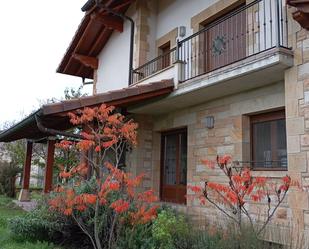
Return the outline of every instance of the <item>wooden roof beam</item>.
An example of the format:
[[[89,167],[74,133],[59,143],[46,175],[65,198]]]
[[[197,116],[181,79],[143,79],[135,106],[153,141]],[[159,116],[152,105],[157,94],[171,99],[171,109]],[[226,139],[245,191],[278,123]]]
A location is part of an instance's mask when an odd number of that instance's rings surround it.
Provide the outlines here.
[[[84,66],[89,67],[95,70],[98,69],[98,60],[97,58],[88,56],[82,55],[75,53],[71,56],[73,56],[73,58],[77,60],[84,65]]]
[[[105,26],[106,27],[110,29],[116,30],[119,32],[123,32],[123,19],[119,17],[115,16],[107,15],[102,16],[94,13],[91,15],[91,19],[95,21],[99,22]]]
[[[293,19],[297,21],[304,29],[309,30],[309,0],[287,0],[287,4],[296,8],[296,11],[292,13]]]

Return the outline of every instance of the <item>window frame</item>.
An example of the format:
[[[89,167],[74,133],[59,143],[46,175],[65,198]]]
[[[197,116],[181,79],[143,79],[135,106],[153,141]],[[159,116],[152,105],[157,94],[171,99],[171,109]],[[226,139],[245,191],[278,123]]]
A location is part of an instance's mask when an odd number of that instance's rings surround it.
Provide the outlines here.
[[[279,120],[285,120],[286,123],[286,120],[285,109],[282,109],[278,110],[268,112],[252,115],[250,117],[250,161],[252,162],[251,169],[254,171],[288,171],[288,164],[287,162],[287,167],[259,167],[255,167],[253,166],[254,158],[254,130],[253,128],[254,124]],[[287,143],[286,145],[286,151],[287,149]],[[273,140],[273,138],[270,139]]]

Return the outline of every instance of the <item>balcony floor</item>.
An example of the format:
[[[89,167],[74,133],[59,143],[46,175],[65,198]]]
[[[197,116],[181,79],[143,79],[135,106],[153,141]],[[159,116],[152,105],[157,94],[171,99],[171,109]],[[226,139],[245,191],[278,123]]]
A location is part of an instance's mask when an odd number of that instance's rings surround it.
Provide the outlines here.
[[[179,84],[178,89],[175,89],[171,94],[166,97],[156,101],[144,103],[142,105],[132,106],[129,108],[129,112],[133,113],[148,114],[153,114],[154,115],[166,113],[179,109],[207,102],[215,99],[261,87],[284,80],[284,74],[285,70],[293,65],[293,55],[291,50],[283,48],[273,48],[268,50],[247,58],[243,60],[224,67],[209,73]]]

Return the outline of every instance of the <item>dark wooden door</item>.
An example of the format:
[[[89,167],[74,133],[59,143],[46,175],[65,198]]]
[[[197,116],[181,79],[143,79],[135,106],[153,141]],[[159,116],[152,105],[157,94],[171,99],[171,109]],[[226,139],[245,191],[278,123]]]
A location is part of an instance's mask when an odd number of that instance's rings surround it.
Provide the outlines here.
[[[246,11],[240,11],[239,13],[235,12],[235,14],[228,17],[221,17],[212,23],[216,25],[209,24],[204,27],[210,27],[206,32],[205,30],[203,39],[204,47],[202,48],[204,55],[203,60],[204,58],[202,70],[206,73],[237,61],[246,58],[246,36],[247,30],[246,19]]]
[[[170,66],[170,54],[169,52],[171,48],[170,46],[170,42],[169,42],[165,44],[159,48],[159,53],[161,57],[159,61],[159,68],[157,69],[161,70]]]
[[[162,134],[162,138],[161,171],[161,200],[169,202],[185,204],[186,202],[187,173],[187,134],[186,130],[178,130]]]

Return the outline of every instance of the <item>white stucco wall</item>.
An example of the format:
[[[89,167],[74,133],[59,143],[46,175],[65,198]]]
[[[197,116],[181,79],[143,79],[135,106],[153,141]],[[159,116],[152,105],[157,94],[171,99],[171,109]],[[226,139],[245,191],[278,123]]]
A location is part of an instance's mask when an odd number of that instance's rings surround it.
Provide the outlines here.
[[[96,87],[97,93],[100,93],[118,89],[123,88],[128,86],[129,66],[130,39],[131,26],[130,21],[124,21],[124,31],[121,33],[114,31],[112,35],[98,57],[99,61],[99,65],[97,73],[97,83]],[[129,9],[127,15],[131,17],[134,15],[132,9]]]
[[[157,25],[156,30],[156,35],[157,39],[164,35],[175,28],[181,26],[186,26],[186,37],[193,34],[191,27],[191,18],[199,13],[216,2],[218,1],[216,0],[177,0],[173,1],[159,0],[158,11]],[[172,2],[169,4],[165,2]]]

